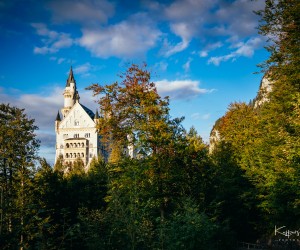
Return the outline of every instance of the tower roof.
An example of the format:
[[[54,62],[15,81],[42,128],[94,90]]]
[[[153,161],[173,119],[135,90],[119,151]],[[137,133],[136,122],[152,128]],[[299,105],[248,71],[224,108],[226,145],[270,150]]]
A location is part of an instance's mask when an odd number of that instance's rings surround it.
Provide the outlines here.
[[[81,106],[85,111],[91,118],[92,119],[94,119],[95,115],[93,112],[94,111],[92,111],[85,106],[81,104],[80,103]]]
[[[60,116],[59,111],[58,111],[56,119],[56,121],[61,121],[61,117]]]
[[[97,109],[94,117],[94,119],[98,119],[99,117],[98,111]]]
[[[69,87],[71,82],[75,83],[75,87],[76,86],[76,82],[73,74],[72,66],[71,66],[68,78],[66,83],[66,87]]]

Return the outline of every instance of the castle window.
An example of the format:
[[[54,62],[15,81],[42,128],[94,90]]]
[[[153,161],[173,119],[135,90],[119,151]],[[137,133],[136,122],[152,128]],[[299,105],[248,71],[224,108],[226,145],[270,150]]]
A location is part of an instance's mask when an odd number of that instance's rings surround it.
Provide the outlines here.
[[[75,120],[74,124],[75,126],[79,126],[79,121],[77,120]]]
[[[66,146],[68,149],[70,147],[69,143],[67,143]]]
[[[84,143],[82,143],[82,147],[84,147]]]
[[[69,154],[67,152],[66,154],[66,158],[69,158]]]
[[[90,133],[85,133],[85,137],[88,138],[90,138]]]
[[[79,138],[79,134],[74,134],[74,138]]]

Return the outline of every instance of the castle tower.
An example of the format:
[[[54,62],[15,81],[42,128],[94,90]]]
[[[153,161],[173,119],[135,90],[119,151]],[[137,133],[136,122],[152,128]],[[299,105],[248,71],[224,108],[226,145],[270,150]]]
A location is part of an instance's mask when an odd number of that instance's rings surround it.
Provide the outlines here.
[[[71,66],[68,78],[66,82],[66,85],[64,93],[63,92],[64,98],[64,106],[61,110],[64,119],[66,116],[77,101],[79,101],[80,98],[77,90],[76,83],[73,73],[72,66]]]
[[[81,160],[86,170],[88,170],[89,166],[93,159],[97,159],[100,154],[104,149],[103,145],[101,144],[100,137],[96,128],[99,121],[99,115],[97,110],[95,113],[79,102],[79,95],[77,90],[76,83],[73,73],[72,66],[71,68],[66,83],[63,95],[64,97],[64,105],[57,114],[55,121],[56,143],[56,156],[55,163],[59,159],[61,160],[63,165],[69,168],[71,166],[77,161]],[[106,156],[105,151],[102,155]]]
[[[58,133],[59,133],[59,127],[61,120],[61,118],[58,110],[57,116],[55,122],[55,132]]]

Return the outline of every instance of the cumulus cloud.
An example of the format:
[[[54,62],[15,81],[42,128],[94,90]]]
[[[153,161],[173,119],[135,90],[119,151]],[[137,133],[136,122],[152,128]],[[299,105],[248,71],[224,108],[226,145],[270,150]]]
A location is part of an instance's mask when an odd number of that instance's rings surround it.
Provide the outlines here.
[[[156,86],[158,93],[162,96],[168,96],[172,99],[189,99],[194,98],[201,94],[204,94],[212,92],[214,90],[203,89],[199,87],[200,83],[199,81],[191,80],[178,80],[170,81],[165,79],[156,82]]]
[[[258,10],[263,9],[265,4],[264,1],[253,1],[241,0],[237,0],[229,3],[225,1],[219,1],[219,7],[215,14],[215,18],[219,21],[216,27],[220,27],[219,31],[224,31],[222,32],[231,36],[237,36],[242,38],[247,36],[256,34],[257,21],[259,17],[252,12]]]
[[[113,56],[125,59],[145,55],[147,51],[155,47],[160,43],[160,55],[167,57],[172,56],[187,49],[194,40],[203,48],[199,53],[200,57],[207,57],[211,51],[221,47],[229,49],[231,43],[251,38],[257,33],[256,29],[258,17],[252,11],[264,8],[264,1],[256,1],[238,0],[230,1],[222,0],[200,1],[191,0],[155,1],[143,1],[138,5],[123,3],[116,1],[101,0],[97,1],[91,0],[52,0],[47,3],[48,8],[51,12],[53,24],[76,24],[82,35],[76,40],[76,44],[90,51],[93,56],[104,58]],[[34,54],[51,54],[56,53],[62,48],[67,48],[75,44],[75,40],[67,33],[50,30],[44,25],[36,22],[33,26],[41,38],[42,46],[34,46]],[[215,41],[227,39],[227,45]],[[115,12],[122,9],[126,9],[116,17]],[[213,58],[212,63],[219,60]]]
[[[222,0],[203,1],[185,0],[178,0],[164,6],[164,15],[169,23],[170,31],[177,36],[181,38],[181,42],[174,45],[169,42],[165,43],[165,47],[164,51],[166,56],[169,56],[184,50],[188,47],[192,39],[200,39],[202,43],[207,44],[203,50],[199,53],[201,57],[206,57],[210,51],[220,47],[223,44],[215,43],[209,48],[211,38],[227,37],[229,38],[236,37],[240,40],[252,36],[258,32],[256,31],[258,16],[253,13],[253,10],[257,10],[262,9],[264,5],[263,1],[250,1],[242,0],[230,1],[230,2]]]
[[[145,53],[149,49],[155,46],[161,34],[161,32],[155,28],[149,20],[145,21],[139,21],[139,18],[135,17],[132,19],[123,21],[117,24],[109,26],[105,28],[98,29],[94,29],[86,28],[82,30],[83,36],[79,40],[79,44],[84,47],[88,50],[95,56],[103,58],[107,58],[111,56],[119,57],[124,58],[137,56]]]
[[[173,44],[168,41],[165,41],[163,50],[163,54],[168,57],[184,50],[189,46],[190,42],[195,35],[198,35],[198,33],[202,28],[202,24],[205,18],[204,17],[206,12],[210,7],[213,1],[202,1],[182,0],[178,0],[165,7],[163,11],[166,18],[169,22],[169,26],[171,31],[177,36],[181,38],[180,42],[176,44]]]
[[[75,22],[80,24],[84,26],[94,25],[98,25],[100,23],[105,23],[109,17],[111,17],[114,13],[114,6],[111,2],[104,0],[99,0],[95,1],[91,0],[55,0],[48,3],[49,7],[52,11],[53,15],[53,20],[56,22]]]
[[[238,42],[238,43],[231,46],[232,48],[236,48],[236,50],[226,55],[212,57],[208,60],[208,64],[213,64],[217,66],[222,62],[224,62],[230,60],[230,59],[234,61],[235,60],[239,57],[243,56],[246,57],[252,57],[254,53],[255,49],[259,48],[262,44],[263,43],[263,39],[259,37],[254,37],[244,42]]]
[[[35,29],[37,34],[42,37],[42,43],[45,45],[41,47],[35,46],[34,49],[34,53],[37,54],[49,54],[58,52],[60,48],[67,48],[73,45],[73,40],[70,36],[70,34],[59,32],[49,30],[45,24],[41,23],[32,23],[31,26]]]

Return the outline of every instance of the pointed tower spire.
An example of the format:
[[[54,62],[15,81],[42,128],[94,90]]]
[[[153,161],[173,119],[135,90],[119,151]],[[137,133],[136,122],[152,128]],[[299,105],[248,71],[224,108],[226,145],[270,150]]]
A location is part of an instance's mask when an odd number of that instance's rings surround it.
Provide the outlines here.
[[[62,108],[61,112],[63,116],[63,120],[65,118],[68,113],[75,104],[77,102],[79,102],[80,96],[79,98],[79,94],[77,90],[76,83],[73,72],[72,66],[71,65],[69,75],[67,80],[65,90],[63,94],[64,96],[64,108]]]
[[[61,121],[61,119],[59,111],[58,112],[56,117],[56,121]]]
[[[99,114],[97,109],[95,115],[94,119],[99,119]]]
[[[72,67],[71,65],[69,75],[66,83],[66,87],[70,87],[70,83],[74,83],[76,87],[76,83],[73,73]]]

